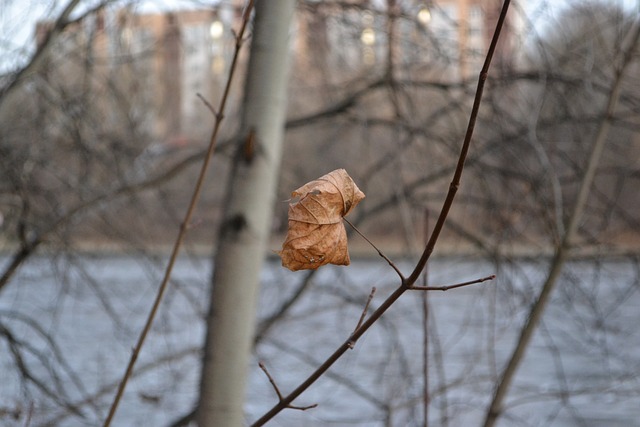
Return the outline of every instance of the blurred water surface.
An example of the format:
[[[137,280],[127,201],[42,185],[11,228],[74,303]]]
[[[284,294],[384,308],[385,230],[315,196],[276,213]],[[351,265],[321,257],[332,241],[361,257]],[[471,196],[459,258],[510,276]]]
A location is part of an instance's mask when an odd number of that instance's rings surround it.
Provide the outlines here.
[[[30,260],[0,295],[0,403],[0,425],[23,425],[28,413],[31,426],[94,426],[102,421],[153,300],[167,260],[128,256],[97,256],[57,257],[44,256]],[[640,275],[638,266],[632,261],[574,262],[567,266],[512,387],[500,426],[640,426]],[[429,284],[451,284],[497,273],[496,281],[454,290],[428,293],[429,418],[432,425],[479,426],[496,380],[515,343],[530,306],[545,278],[549,260],[506,260],[500,261],[436,259],[429,265]],[[344,358],[295,403],[302,405],[317,403],[319,407],[303,412],[288,409],[275,418],[272,425],[291,426],[357,425],[368,426],[422,426],[424,329],[423,292],[407,292]],[[398,284],[394,271],[381,260],[356,260],[350,267],[324,267],[316,273],[298,301],[272,326],[257,345],[247,391],[247,422],[254,420],[276,403],[276,395],[256,362],[263,361],[284,393],[294,388],[351,334],[373,285],[378,289],[371,305],[375,309]],[[136,365],[136,375],[127,387],[114,426],[166,426],[192,409],[196,399],[211,265],[207,257],[181,257],[150,335]],[[291,273],[272,260],[264,270],[259,320],[269,317],[297,291],[307,273]],[[403,262],[400,269],[408,272],[411,264]]]

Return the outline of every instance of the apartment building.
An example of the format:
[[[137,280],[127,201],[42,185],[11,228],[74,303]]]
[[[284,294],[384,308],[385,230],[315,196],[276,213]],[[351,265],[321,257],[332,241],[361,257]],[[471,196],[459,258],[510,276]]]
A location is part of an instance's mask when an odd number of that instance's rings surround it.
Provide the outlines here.
[[[235,44],[232,29],[238,27],[242,13],[243,1],[235,0],[206,9],[151,12],[128,8],[102,11],[92,20],[85,20],[69,28],[59,51],[84,46],[80,55],[90,55],[105,74],[118,81],[132,98],[132,111],[147,122],[148,130],[159,140],[177,144],[201,137],[211,128],[211,113],[204,105],[200,97],[213,101],[219,98]],[[468,79],[476,75],[480,67],[494,27],[501,2],[495,0],[381,1],[366,0],[341,2],[301,2],[292,31],[293,64],[305,78],[320,83],[336,75],[358,73],[383,66],[391,56],[400,71],[419,65],[428,70],[431,77],[448,81]],[[498,65],[508,66],[513,58],[514,41],[517,37],[518,27],[512,20],[507,25],[495,59]],[[39,23],[36,32],[37,43],[42,42],[51,23]]]

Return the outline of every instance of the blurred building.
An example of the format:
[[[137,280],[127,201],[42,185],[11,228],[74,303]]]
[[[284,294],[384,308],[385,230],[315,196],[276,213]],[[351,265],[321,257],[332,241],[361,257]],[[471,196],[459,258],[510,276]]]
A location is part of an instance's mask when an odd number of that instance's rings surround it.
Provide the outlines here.
[[[146,130],[159,142],[177,144],[200,138],[211,131],[213,116],[199,96],[214,103],[219,97],[233,53],[235,42],[232,32],[232,25],[238,22],[242,11],[241,1],[234,1],[218,8],[154,13],[141,13],[132,8],[99,11],[92,19],[85,19],[68,27],[52,51],[51,58],[79,59],[78,63],[92,65],[94,71],[112,82],[112,89],[119,90],[130,99],[130,117],[142,121]],[[40,22],[36,29],[36,41],[39,46],[46,38],[53,22]]]
[[[435,37],[443,39],[456,63],[458,77],[464,79],[475,76],[479,73],[496,26],[503,2],[499,0],[438,0],[431,2],[431,7],[425,7],[419,10],[417,14],[418,20],[431,29]],[[505,22],[493,61],[494,67],[507,68],[512,67],[517,59],[516,48],[520,39],[522,27],[521,23],[517,18],[518,14],[511,10]]]
[[[213,103],[219,97],[225,74],[233,53],[233,43],[231,31],[231,24],[242,10],[236,9],[224,10],[218,9],[142,14],[127,9],[117,12],[117,38],[115,48],[135,58],[142,58],[148,62],[145,77],[153,96],[151,103],[157,116],[155,121],[155,134],[171,138],[175,142],[201,137],[212,128],[212,114],[197,95]]]
[[[323,67],[334,69],[372,67],[386,62],[390,51],[398,68],[408,69],[418,64],[429,64],[430,76],[437,76],[447,81],[467,79],[478,74],[495,28],[502,4],[501,0],[438,0],[416,1],[387,0],[383,2],[371,0],[339,2],[318,2],[301,10],[298,16],[298,42],[300,46],[298,61],[317,70]],[[493,61],[500,67],[509,67],[513,64],[522,26],[514,13],[509,13]],[[393,17],[393,28],[389,24],[389,16]]]
[[[211,129],[212,115],[199,98],[198,94],[214,103],[219,98],[235,45],[232,29],[238,29],[244,1],[234,0],[209,9],[150,13],[140,12],[132,8],[101,12],[68,28],[55,55],[83,46],[82,54],[120,85],[125,95],[132,98],[130,116],[145,122],[148,130],[159,141],[177,143],[200,138]],[[415,67],[421,74],[447,81],[466,79],[479,72],[502,2],[495,0],[374,1],[302,2],[294,24],[294,63],[300,74],[311,83],[330,82],[332,78],[358,75],[385,64],[391,54],[400,74]],[[495,60],[499,65],[508,66],[512,60],[517,27],[511,20],[506,26]],[[36,30],[37,43],[43,43],[52,23],[39,23]],[[390,15],[394,24],[390,27]]]

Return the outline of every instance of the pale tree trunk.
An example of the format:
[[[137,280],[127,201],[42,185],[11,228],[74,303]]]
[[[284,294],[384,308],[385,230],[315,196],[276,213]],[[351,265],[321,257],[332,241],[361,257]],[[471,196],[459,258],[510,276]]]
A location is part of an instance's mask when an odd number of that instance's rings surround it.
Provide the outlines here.
[[[243,426],[243,408],[246,380],[254,336],[256,304],[259,291],[259,276],[262,268],[271,226],[281,156],[287,98],[286,93],[288,74],[290,25],[294,11],[295,0],[260,0],[256,2],[254,27],[242,115],[243,142],[239,145],[215,258],[210,311],[207,320],[207,328],[197,420],[200,427]]]
[[[578,234],[578,229],[605,145],[613,120],[613,116],[617,105],[626,68],[631,61],[631,57],[640,39],[640,20],[636,20],[629,33],[629,40],[616,72],[604,114],[597,133],[592,144],[589,160],[582,178],[576,201],[562,240],[556,249],[550,270],[538,297],[531,308],[526,323],[521,329],[519,338],[494,392],[492,400],[488,408],[483,425],[485,427],[493,427],[501,416],[503,403],[518,367],[524,356],[534,332],[548,303],[551,294],[554,289],[573,244]]]

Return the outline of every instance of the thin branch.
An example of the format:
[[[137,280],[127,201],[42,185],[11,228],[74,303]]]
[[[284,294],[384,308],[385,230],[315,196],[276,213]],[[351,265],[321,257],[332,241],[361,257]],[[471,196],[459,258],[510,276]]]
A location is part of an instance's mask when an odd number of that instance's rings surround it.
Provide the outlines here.
[[[24,427],[30,427],[32,418],[34,411],[34,405],[33,401],[31,402],[30,402],[26,418],[24,423]]]
[[[357,101],[369,93],[369,91],[383,86],[386,81],[386,76],[375,80],[341,100],[335,104],[317,112],[312,113],[306,116],[290,119],[286,122],[285,127],[288,129],[292,129],[313,123],[319,120],[331,118],[347,111],[352,107],[356,105]]]
[[[424,292],[421,299],[423,320],[422,324],[423,334],[422,375],[423,373],[423,397],[422,401],[423,411],[423,427],[428,427],[429,411],[429,407],[431,398],[429,391],[429,341],[428,337],[429,327],[429,311],[428,292]],[[429,210],[425,208],[424,221],[424,241],[425,246],[428,242],[429,238],[428,232],[429,228]],[[422,282],[424,287],[429,286],[429,266],[426,265],[422,275]]]
[[[177,237],[162,281],[145,325],[133,350],[131,357],[108,414],[103,425],[105,427],[109,426],[117,410],[118,405],[141,349],[144,343],[169,282],[176,259],[190,223],[192,215],[198,202],[205,177],[216,146],[217,138],[231,86],[242,45],[242,38],[249,21],[254,1],[249,0],[244,12],[241,27],[236,40],[236,46],[230,68],[226,85],[223,93],[215,120],[214,128],[211,135],[206,155],[199,175],[195,185],[192,197]]]
[[[21,246],[15,253],[8,264],[0,275],[0,293],[4,289],[18,269],[42,244],[46,243],[50,235],[75,219],[80,215],[94,208],[102,206],[107,201],[112,201],[118,198],[156,187],[172,179],[185,170],[194,162],[201,159],[205,154],[204,150],[190,155],[156,176],[143,181],[125,184],[115,189],[96,196],[71,208],[58,218],[54,220],[48,228],[40,230],[33,237],[22,239]]]
[[[283,397],[279,389],[274,380],[268,371],[263,362],[259,362],[258,364],[262,371],[264,372],[275,391],[279,399],[282,401]]]
[[[367,299],[365,306],[357,324],[354,330],[354,333],[359,329],[363,322],[365,318],[369,308],[371,302],[374,296],[376,291],[376,287],[373,287]],[[352,349],[354,345],[355,347],[355,342],[353,342]]]
[[[362,233],[360,232],[358,228],[343,216],[343,220],[348,224],[368,243],[375,249],[378,253],[396,272],[399,276],[402,281],[406,280],[403,275],[397,266],[374,244]]]
[[[197,96],[205,105],[212,113],[215,118],[216,116],[217,118],[218,114],[213,106],[202,94],[198,93],[197,92]]]
[[[440,286],[412,286],[409,288],[410,290],[431,291],[437,290],[440,291],[445,291],[471,285],[476,284],[482,283],[486,281],[494,280],[496,277],[494,274],[489,276],[474,280],[460,283],[452,285]]]
[[[38,378],[35,372],[29,368],[29,360],[34,359],[38,361],[45,367],[48,363],[48,357],[28,342],[20,340],[16,335],[3,324],[0,324],[0,335],[6,339],[9,352],[12,356],[17,370],[24,379],[32,383],[39,391],[62,407],[80,418],[87,419],[81,407],[70,402],[65,396],[61,396],[61,391],[59,385],[59,379],[54,376],[55,382],[58,387],[53,388],[49,386],[48,381]]]
[[[0,315],[22,323],[29,328],[33,330],[38,334],[40,338],[46,341],[47,347],[51,353],[46,355],[46,360],[54,361],[61,366],[62,371],[66,373],[79,392],[83,395],[88,394],[86,389],[80,378],[67,361],[62,350],[56,343],[43,326],[30,317],[15,311],[8,311],[0,310]],[[92,408],[96,413],[100,412],[98,406],[90,402]],[[0,332],[7,329],[0,323]],[[57,377],[52,370],[52,376]],[[81,407],[81,405],[74,405],[76,407]],[[58,384],[60,390],[63,388]],[[25,347],[31,348],[31,345]]]
[[[135,378],[140,376],[170,362],[182,359],[191,356],[197,356],[200,352],[200,348],[194,347],[189,347],[176,353],[162,356],[152,361],[139,365],[134,374]],[[119,384],[119,380],[105,385],[95,391],[91,395],[86,394],[71,404],[77,407],[82,407],[88,405],[95,406],[105,396],[111,393]],[[66,410],[58,414],[49,413],[50,418],[43,421],[40,425],[60,425],[73,414]]]
[[[383,398],[376,397],[372,390],[360,385],[358,382],[332,371],[327,371],[326,377],[350,390],[360,397],[381,410],[386,412],[390,412],[390,403]],[[314,367],[321,363],[309,354],[308,354],[282,341],[275,339],[270,339],[267,344],[274,346],[280,350],[296,358],[309,366]]]
[[[309,270],[296,289],[287,300],[282,303],[274,312],[261,321],[257,328],[254,341],[254,345],[261,341],[270,329],[276,322],[279,319],[284,315],[296,301],[298,301],[308,287],[312,284],[312,280],[318,270]]]
[[[275,391],[281,402],[283,398],[283,396],[278,387],[275,381],[268,371],[266,367],[263,362],[259,362],[259,366],[265,374]],[[314,408],[318,406],[318,404],[313,404],[307,406],[301,407],[290,405],[286,406],[289,408],[303,411]]]

